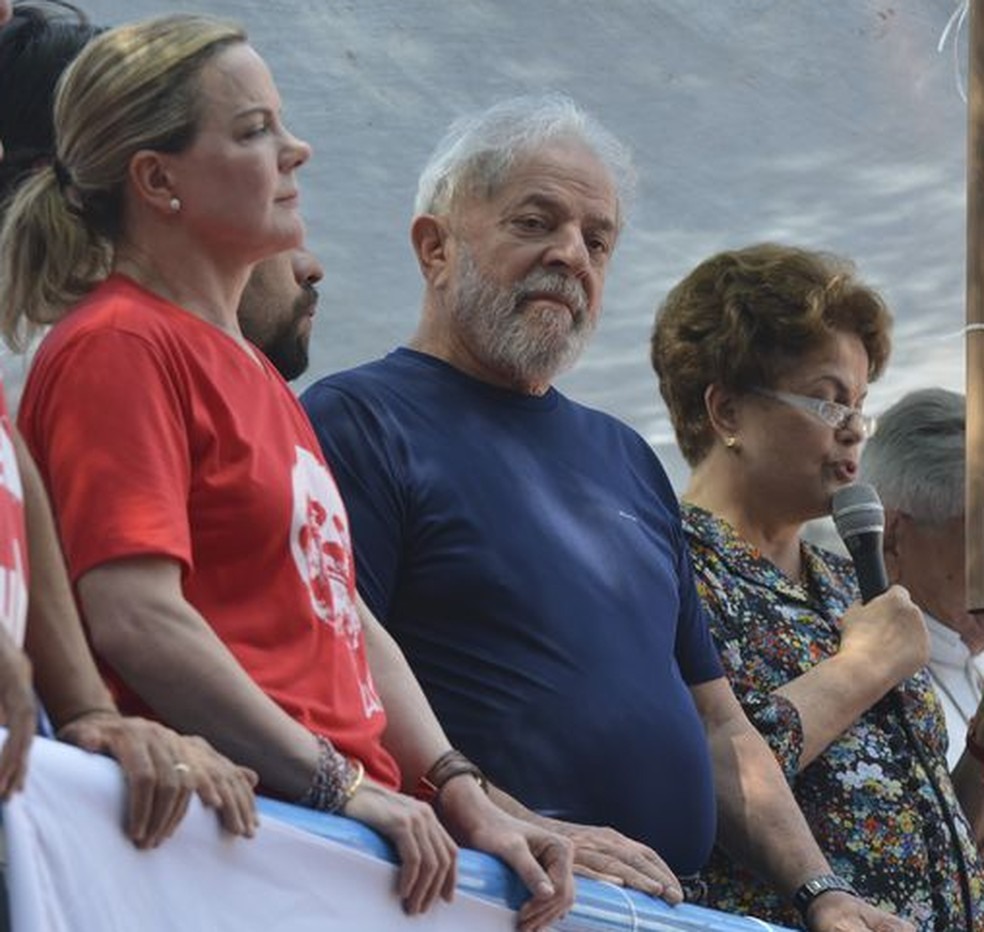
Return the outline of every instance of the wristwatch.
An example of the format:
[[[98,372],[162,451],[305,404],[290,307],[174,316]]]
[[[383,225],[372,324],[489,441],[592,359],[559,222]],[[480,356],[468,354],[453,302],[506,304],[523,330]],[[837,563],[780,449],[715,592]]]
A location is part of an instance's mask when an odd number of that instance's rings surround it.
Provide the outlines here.
[[[816,898],[827,892],[838,891],[857,895],[857,893],[849,882],[840,876],[832,874],[825,874],[810,879],[797,889],[793,896],[793,904],[805,920],[807,910]]]

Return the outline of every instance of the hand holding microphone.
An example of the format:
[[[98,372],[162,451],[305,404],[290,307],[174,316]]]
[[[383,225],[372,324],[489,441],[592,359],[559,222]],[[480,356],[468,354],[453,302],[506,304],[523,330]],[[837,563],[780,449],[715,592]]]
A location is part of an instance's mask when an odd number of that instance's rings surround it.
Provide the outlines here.
[[[886,674],[898,683],[927,664],[929,657],[929,638],[922,612],[912,602],[907,591],[898,585],[890,588],[883,555],[884,510],[874,487],[860,483],[840,488],[833,497],[832,514],[835,525],[854,563],[864,607],[851,608],[842,619],[842,651],[863,653],[872,665],[886,668]]]

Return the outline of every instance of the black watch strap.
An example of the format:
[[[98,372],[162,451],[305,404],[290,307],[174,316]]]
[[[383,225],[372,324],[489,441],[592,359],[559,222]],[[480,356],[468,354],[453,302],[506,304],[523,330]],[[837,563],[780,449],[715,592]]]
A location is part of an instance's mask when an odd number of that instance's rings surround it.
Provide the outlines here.
[[[809,907],[816,898],[827,892],[838,891],[858,895],[848,881],[838,875],[827,874],[817,876],[809,880],[797,889],[793,896],[793,904],[804,918]]]

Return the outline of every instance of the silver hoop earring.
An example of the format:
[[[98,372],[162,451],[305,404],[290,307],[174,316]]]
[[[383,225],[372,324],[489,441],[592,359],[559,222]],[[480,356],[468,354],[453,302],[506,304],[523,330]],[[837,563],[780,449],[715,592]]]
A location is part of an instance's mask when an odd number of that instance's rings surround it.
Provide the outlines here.
[[[176,196],[174,196],[170,199],[169,206],[172,213],[178,213],[182,207],[180,199]]]

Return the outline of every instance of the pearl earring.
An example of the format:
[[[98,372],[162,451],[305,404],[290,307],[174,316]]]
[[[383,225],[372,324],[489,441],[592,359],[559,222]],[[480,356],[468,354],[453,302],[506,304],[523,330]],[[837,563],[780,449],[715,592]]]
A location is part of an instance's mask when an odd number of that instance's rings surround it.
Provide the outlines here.
[[[169,206],[172,213],[178,213],[182,207],[180,199],[176,196],[174,196],[170,199]]]

